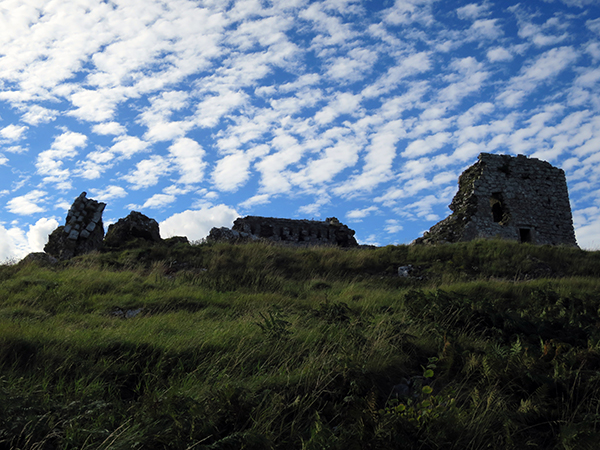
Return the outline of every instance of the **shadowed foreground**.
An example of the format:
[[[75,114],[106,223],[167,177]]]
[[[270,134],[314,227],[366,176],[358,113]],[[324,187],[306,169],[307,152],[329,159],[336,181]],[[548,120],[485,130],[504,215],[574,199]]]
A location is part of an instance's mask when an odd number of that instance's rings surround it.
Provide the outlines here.
[[[0,449],[398,449],[455,449],[596,448],[600,433],[600,253],[562,247],[536,246],[495,241],[435,246],[391,246],[377,249],[291,248],[263,244],[137,245],[119,252],[94,253],[51,265],[35,261],[0,267]]]

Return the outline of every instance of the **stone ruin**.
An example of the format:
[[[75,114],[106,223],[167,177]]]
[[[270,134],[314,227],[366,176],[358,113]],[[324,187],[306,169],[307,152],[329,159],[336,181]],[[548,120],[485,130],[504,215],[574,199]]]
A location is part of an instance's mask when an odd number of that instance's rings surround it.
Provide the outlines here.
[[[177,236],[164,240],[160,236],[159,226],[157,221],[133,210],[128,216],[109,226],[105,237],[102,219],[102,214],[107,204],[87,198],[84,192],[76,198],[67,215],[66,223],[52,232],[42,254],[29,255],[30,260],[36,257],[44,259],[53,258],[64,260],[96,250],[121,248],[144,241],[169,245],[189,244],[188,238]],[[253,216],[235,219],[233,228],[213,228],[206,240],[234,242],[257,240],[267,240],[296,246],[329,245],[344,247],[355,247],[359,245],[354,237],[355,232],[333,217],[324,221],[284,219]]]
[[[123,245],[124,243],[139,239],[141,239],[152,242],[162,242],[160,235],[159,226],[156,220],[149,218],[140,212],[132,211],[126,218],[120,219],[116,223],[109,225],[104,241],[104,245],[108,247],[118,247]]]
[[[515,157],[482,153],[478,158],[478,162],[463,172],[459,178],[459,189],[449,206],[453,212],[450,216],[435,225],[420,238],[414,243],[437,243],[467,241],[479,238],[499,238],[522,242],[541,244],[577,246],[564,171],[551,165],[547,162],[521,155]]]
[[[157,221],[133,210],[126,218],[120,220],[116,223],[110,225],[105,237],[102,219],[102,214],[107,204],[86,198],[86,192],[84,192],[76,198],[67,215],[65,225],[57,228],[50,234],[48,242],[44,248],[46,254],[58,259],[64,260],[96,250],[100,250],[104,247],[115,248],[121,247],[133,241],[143,240],[153,242],[163,242],[160,236],[159,227]],[[176,237],[168,240],[171,244],[181,242],[187,242],[187,238]]]
[[[63,260],[92,251],[101,247],[104,236],[104,230],[102,220],[102,214],[107,204],[86,198],[86,192],[82,192],[75,200],[68,212],[65,225],[59,227],[50,234],[48,242],[44,248],[45,252],[50,255]]]
[[[325,245],[331,245],[343,247],[357,247],[358,243],[354,237],[355,232],[340,222],[334,217],[322,221],[285,219],[255,216],[247,216],[235,220],[232,228],[213,228],[206,240],[213,241],[225,241],[232,242],[258,240],[262,239],[279,243],[298,246]]]

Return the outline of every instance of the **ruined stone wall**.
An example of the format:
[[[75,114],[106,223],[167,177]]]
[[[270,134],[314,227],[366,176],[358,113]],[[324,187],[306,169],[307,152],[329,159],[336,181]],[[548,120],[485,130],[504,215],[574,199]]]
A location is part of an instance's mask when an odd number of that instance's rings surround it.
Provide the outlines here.
[[[419,242],[453,242],[496,237],[523,242],[541,244],[577,246],[564,171],[544,161],[524,156],[495,155],[482,153],[478,156],[479,161],[464,172],[459,179],[459,190],[449,207],[453,210],[452,215],[435,225]]]
[[[354,237],[355,232],[339,222],[336,218],[329,218],[324,221],[304,220],[299,220],[254,216],[235,219],[231,236],[238,237],[260,238],[282,243],[296,245],[334,245],[344,247],[353,247],[359,245]],[[211,234],[217,241],[219,236],[230,236],[219,229],[212,229]]]
[[[86,192],[82,192],[75,200],[68,212],[65,225],[57,228],[49,237],[49,240],[44,249],[46,253],[61,259],[66,259],[92,251],[101,248],[104,236],[104,232],[102,220],[102,214],[106,205],[107,204],[86,198]]]

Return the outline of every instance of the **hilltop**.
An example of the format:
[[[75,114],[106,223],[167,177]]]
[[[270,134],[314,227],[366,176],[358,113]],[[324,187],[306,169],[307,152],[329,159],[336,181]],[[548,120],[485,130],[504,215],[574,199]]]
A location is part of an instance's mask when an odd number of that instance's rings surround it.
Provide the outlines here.
[[[63,261],[34,258],[0,268],[0,448],[41,449],[366,449],[595,448],[600,436],[600,325],[600,252],[492,240],[429,246],[389,246],[380,248],[288,247],[262,242],[188,244],[177,240],[157,243],[131,241],[126,248],[92,252]]]

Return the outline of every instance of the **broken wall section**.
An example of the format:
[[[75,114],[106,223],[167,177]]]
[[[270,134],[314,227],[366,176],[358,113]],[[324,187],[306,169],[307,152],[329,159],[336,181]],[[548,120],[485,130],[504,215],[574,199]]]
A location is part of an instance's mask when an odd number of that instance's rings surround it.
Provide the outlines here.
[[[43,250],[48,254],[63,260],[95,250],[100,249],[102,246],[104,235],[104,230],[102,220],[102,214],[107,204],[86,198],[86,192],[82,192],[79,197],[76,198],[68,212],[65,225],[59,227],[50,234],[48,242]]]
[[[328,218],[324,221],[300,220],[254,216],[235,219],[232,229],[212,228],[208,239],[216,241],[223,240],[250,240],[263,239],[284,244],[301,246],[320,245],[333,245],[343,247],[357,247],[358,243],[354,237],[355,232],[340,222],[334,217]]]

